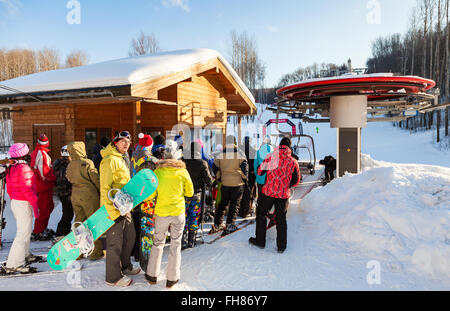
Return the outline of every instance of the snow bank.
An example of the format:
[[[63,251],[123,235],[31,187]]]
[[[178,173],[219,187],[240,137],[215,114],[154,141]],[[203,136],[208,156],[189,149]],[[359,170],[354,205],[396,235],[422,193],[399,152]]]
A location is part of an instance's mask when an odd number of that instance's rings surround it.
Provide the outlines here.
[[[306,213],[307,221],[316,223],[324,240],[335,241],[341,245],[351,247],[353,251],[364,253],[388,264],[388,268],[392,270],[408,269],[418,274],[425,274],[437,279],[448,280],[450,276],[450,168],[426,165],[399,164],[377,161],[366,155],[362,155],[363,172],[359,174],[348,174],[324,187],[313,190],[302,202],[302,208]]]

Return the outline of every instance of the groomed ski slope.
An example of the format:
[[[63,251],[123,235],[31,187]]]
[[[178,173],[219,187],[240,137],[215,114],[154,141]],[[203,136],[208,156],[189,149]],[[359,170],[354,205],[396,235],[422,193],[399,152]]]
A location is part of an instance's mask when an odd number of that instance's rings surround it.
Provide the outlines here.
[[[248,245],[248,238],[254,234],[254,224],[211,245],[202,245],[182,252],[182,276],[180,282],[170,290],[213,290],[219,291],[230,290],[246,291],[263,290],[285,291],[296,290],[450,290],[450,158],[450,152],[439,152],[432,144],[432,132],[413,135],[393,127],[388,123],[371,124],[362,131],[363,173],[356,175],[350,174],[323,187],[316,188],[300,203],[298,199],[304,190],[300,188],[296,189],[288,214],[288,247],[284,254],[276,253],[275,228],[268,232],[266,248],[262,250]],[[134,290],[165,291],[165,268],[168,260],[165,251],[159,283],[153,287],[146,284],[143,274],[133,277],[133,286],[123,289],[117,289],[106,286],[104,282],[104,260],[96,262],[83,260],[84,269],[76,273],[26,277],[14,279],[0,279],[0,290]],[[336,132],[326,124],[304,125],[305,133],[314,135],[318,160],[329,154],[335,155]],[[8,200],[6,215],[8,223],[3,235],[6,241],[13,239],[15,227]],[[379,284],[368,284],[367,275],[374,270],[368,263],[375,260],[380,264]],[[54,229],[61,215],[59,201],[50,221],[50,227]],[[11,244],[6,244],[0,252],[0,260],[5,260]],[[32,248],[45,245],[49,242],[32,242]]]

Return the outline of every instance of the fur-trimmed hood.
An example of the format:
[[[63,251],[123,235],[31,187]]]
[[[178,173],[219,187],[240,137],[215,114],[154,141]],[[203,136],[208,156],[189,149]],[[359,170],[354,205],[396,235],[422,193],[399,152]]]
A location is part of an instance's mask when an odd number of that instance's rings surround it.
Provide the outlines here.
[[[163,160],[157,161],[156,168],[168,168],[185,169],[186,167],[186,166],[184,162],[180,160],[171,159],[167,159]]]

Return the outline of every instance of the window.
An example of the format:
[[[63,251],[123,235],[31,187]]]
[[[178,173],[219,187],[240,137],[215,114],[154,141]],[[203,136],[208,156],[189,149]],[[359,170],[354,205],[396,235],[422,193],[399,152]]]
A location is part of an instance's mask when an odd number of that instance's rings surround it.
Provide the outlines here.
[[[112,129],[110,128],[92,128],[88,129],[85,129],[85,139],[86,151],[88,158],[92,159],[94,155],[94,149],[96,145],[100,143],[103,137],[108,137],[110,141],[112,138]]]

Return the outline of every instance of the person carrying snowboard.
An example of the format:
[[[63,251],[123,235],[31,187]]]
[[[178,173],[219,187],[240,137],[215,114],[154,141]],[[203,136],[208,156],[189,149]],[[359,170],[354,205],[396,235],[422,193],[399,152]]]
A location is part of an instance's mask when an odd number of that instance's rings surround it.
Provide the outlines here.
[[[282,139],[279,146],[270,156],[265,159],[258,169],[258,175],[266,174],[266,182],[262,189],[262,197],[256,211],[256,237],[251,237],[249,240],[250,243],[261,248],[265,248],[266,236],[266,230],[267,222],[266,217],[271,208],[275,205],[275,212],[277,235],[277,245],[279,253],[283,253],[287,245],[287,229],[286,214],[289,203],[290,193],[290,188],[295,187],[300,182],[301,178],[298,162],[291,156],[290,139]]]
[[[36,190],[38,194],[39,216],[35,221],[34,229],[32,235],[32,240],[50,240],[56,233],[52,230],[47,228],[50,216],[54,208],[53,193],[53,188],[56,181],[56,177],[53,170],[48,148],[50,145],[48,138],[45,134],[41,134],[39,138],[35,149],[31,155],[31,162],[30,164],[35,173],[35,178]]]
[[[67,151],[67,145],[61,148],[61,158],[56,160],[53,165],[54,170],[57,177],[56,182],[57,190],[57,194],[61,202],[62,206],[62,216],[57,226],[56,235],[53,241],[53,244],[56,244],[59,240],[71,232],[71,224],[74,214],[74,213],[71,201],[72,185],[67,179],[66,175],[67,167],[70,162],[68,149]]]
[[[186,200],[186,225],[183,234],[182,249],[191,248],[195,246],[201,211],[202,205],[201,199],[202,197],[202,192],[206,190],[205,187],[211,187],[214,181],[210,173],[207,161],[202,159],[201,151],[202,147],[198,142],[192,142],[190,148],[190,157],[187,159],[183,159],[192,181],[194,189],[194,195]]]
[[[10,250],[7,261],[5,266],[1,266],[2,272],[7,274],[22,273],[30,273],[37,272],[36,268],[29,266],[30,263],[36,261],[38,258],[30,253],[30,240],[32,229],[33,213],[35,218],[39,218],[38,197],[33,181],[34,177],[34,173],[29,164],[30,159],[28,146],[23,143],[16,143],[10,147],[9,152],[11,163],[7,168],[6,173],[6,177],[7,192],[11,199],[11,209],[15,218],[17,227],[16,235]]]
[[[180,278],[181,254],[181,243],[183,232],[185,225],[185,197],[192,197],[194,193],[193,184],[184,162],[180,160],[183,152],[178,147],[175,141],[167,141],[164,158],[157,163],[157,167],[155,173],[158,179],[157,197],[157,201],[155,209],[155,231],[153,239],[153,244],[145,277],[149,283],[153,285],[157,283],[157,279],[160,273],[160,269],[164,246],[166,239],[166,235],[169,230],[171,239],[166,276],[166,287],[170,288],[178,282]]]
[[[71,201],[75,215],[75,222],[83,222],[95,213],[100,207],[99,195],[100,179],[98,172],[92,160],[87,158],[84,142],[71,142],[67,147],[71,160],[67,167],[66,176],[68,180],[72,185],[72,190]],[[96,260],[104,257],[100,238],[94,244],[95,246],[93,251],[89,258],[92,260]]]
[[[106,148],[101,151],[103,159],[100,165],[100,206],[105,206],[109,216],[116,223],[107,231],[106,270],[106,284],[112,286],[124,287],[130,285],[132,281],[128,276],[140,273],[140,268],[135,268],[131,262],[131,255],[134,245],[136,234],[131,212],[121,217],[119,210],[114,207],[113,203],[109,200],[108,195],[109,190],[114,189],[120,189],[130,181],[130,171],[124,159],[123,155],[128,152],[131,142],[131,135],[126,131],[121,131]]]

